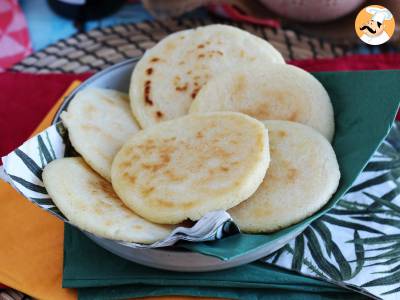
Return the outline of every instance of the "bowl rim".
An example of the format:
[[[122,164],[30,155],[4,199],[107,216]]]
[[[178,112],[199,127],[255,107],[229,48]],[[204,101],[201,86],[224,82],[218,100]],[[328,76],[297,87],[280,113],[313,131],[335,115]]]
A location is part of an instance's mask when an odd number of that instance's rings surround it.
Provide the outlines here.
[[[136,57],[132,58],[119,62],[95,73],[85,80],[80,83],[74,90],[65,97],[62,103],[57,110],[51,122],[51,125],[55,125],[56,123],[61,122],[60,116],[62,112],[66,110],[69,104],[78,92],[85,88],[94,82],[98,79],[104,76],[104,75],[122,67],[129,64],[136,63],[140,60],[141,56]]]
[[[243,265],[260,259],[268,255],[282,247],[288,242],[304,231],[307,225],[281,237],[271,243],[268,243],[263,246],[228,260],[223,260],[217,257],[196,252],[179,247],[179,251],[172,250],[180,246],[171,246],[163,248],[153,248],[149,249],[137,248],[131,248],[120,244],[113,240],[103,238],[77,228],[90,239],[101,247],[114,254],[130,261],[150,267],[172,271],[187,272],[201,272],[221,270]],[[133,64],[133,68],[138,61],[140,60],[141,56],[122,61],[97,72],[84,81],[69,94],[65,97],[62,103],[57,110],[52,120],[51,125],[61,122],[60,114],[67,109],[69,104],[76,94],[89,86],[102,77],[116,70]]]

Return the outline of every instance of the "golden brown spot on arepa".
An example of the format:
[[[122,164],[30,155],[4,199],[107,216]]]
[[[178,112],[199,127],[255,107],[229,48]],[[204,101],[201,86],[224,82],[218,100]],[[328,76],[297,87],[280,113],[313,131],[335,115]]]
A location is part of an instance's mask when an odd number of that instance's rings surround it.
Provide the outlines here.
[[[175,137],[171,137],[173,138],[163,139],[163,140],[165,144],[161,145],[159,151],[161,155],[169,154],[176,150],[176,145],[173,145],[175,144],[170,142],[172,142],[177,138]]]
[[[296,111],[292,112],[288,119],[290,121],[297,121],[298,119],[298,113],[299,112]]]
[[[131,184],[135,184],[136,183],[136,179],[137,179],[135,175],[132,175],[127,172],[124,172],[122,176],[124,177],[122,178],[127,178],[125,179],[131,183]]]
[[[153,164],[147,163],[142,163],[141,166],[142,168],[147,170],[151,172],[156,172],[164,166],[164,164],[162,163],[157,163]]]
[[[197,203],[191,202],[185,202],[187,203],[183,203],[183,208],[185,209],[189,209],[193,208],[196,204]]]
[[[146,70],[146,74],[150,76],[153,72],[154,70],[154,69],[150,67],[151,68],[147,68]]]
[[[186,82],[187,83],[182,83],[181,81],[181,77],[179,76],[175,76],[173,80],[173,84],[175,87],[176,91],[182,91],[180,92],[186,91],[188,87],[188,83]]]
[[[294,168],[288,168],[287,173],[287,178],[290,183],[293,183],[295,180],[298,174],[298,171]]]
[[[166,164],[170,162],[171,159],[169,154],[167,154],[171,151],[166,149],[168,148],[164,148],[167,150],[163,150],[166,152],[162,152],[161,155],[161,161]]]
[[[176,182],[184,180],[185,177],[183,176],[178,175],[174,172],[171,170],[166,170],[164,173],[171,181]]]
[[[192,92],[191,94],[191,98],[194,99],[197,95],[200,89],[200,87],[196,87]]]
[[[176,139],[176,137],[173,137],[165,139],[162,141],[165,143],[173,141],[177,140]]]
[[[152,106],[153,104],[153,102],[150,97],[151,91],[151,82],[150,80],[146,80],[145,82],[144,91],[144,95],[145,103]]]
[[[155,201],[159,206],[167,208],[171,208],[175,207],[175,204],[172,202],[165,200],[160,199],[156,199]]]
[[[278,136],[282,138],[286,137],[287,136],[287,132],[283,130],[279,130],[278,132]]]
[[[258,147],[262,148],[264,144],[264,135],[260,134],[258,135],[257,136],[256,143],[257,147]]]
[[[150,194],[155,190],[155,187],[149,186],[150,187],[145,187],[141,189],[141,193],[143,197],[147,197]]]
[[[213,50],[215,51],[211,51],[211,54],[212,56],[215,55],[223,56],[224,54],[222,51],[218,50]]]
[[[228,172],[229,170],[229,168],[224,166],[221,166],[220,169],[224,172]]]
[[[175,43],[172,41],[168,42],[165,46],[165,51],[168,52],[172,51],[177,47],[176,43]]]
[[[176,89],[178,91],[182,92],[186,91],[188,87],[188,83],[185,83],[185,84],[181,86],[177,86]]]
[[[128,168],[132,165],[132,161],[131,160],[127,160],[122,162],[119,164],[119,167],[124,169],[127,168]]]
[[[271,118],[272,115],[265,104],[263,104],[261,105],[247,109],[245,109],[241,110],[241,112],[248,115],[260,120],[267,119]]]
[[[233,98],[234,96],[237,100],[241,100],[241,99],[243,96],[243,94],[247,87],[246,79],[244,75],[239,75],[236,80],[233,91]]]
[[[141,144],[136,147],[144,152],[148,152],[155,149],[156,147],[155,141],[152,139],[147,139]],[[133,150],[134,149],[130,150],[133,151]]]
[[[117,196],[110,183],[104,179],[100,178],[96,181],[91,181],[89,182],[89,186],[91,186],[93,190],[97,192],[98,191],[102,192],[111,198],[117,198]]]
[[[216,157],[227,158],[231,157],[232,155],[233,154],[227,151],[222,148],[218,147],[216,147],[215,149],[214,147],[214,151],[213,153]]]
[[[254,214],[256,218],[260,218],[260,217],[264,218],[268,216],[272,215],[273,211],[273,210],[266,208],[261,208],[256,210],[255,209]]]
[[[168,165],[171,159],[169,154],[170,149],[166,147],[160,150],[160,161],[156,163],[142,163],[142,167],[145,169],[150,171],[151,172],[156,172],[161,169]]]

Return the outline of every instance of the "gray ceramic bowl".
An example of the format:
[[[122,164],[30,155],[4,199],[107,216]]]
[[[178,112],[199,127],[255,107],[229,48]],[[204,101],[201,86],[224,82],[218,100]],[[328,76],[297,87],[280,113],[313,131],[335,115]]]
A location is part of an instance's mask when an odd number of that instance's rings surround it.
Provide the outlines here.
[[[136,263],[156,268],[175,271],[190,272],[197,272],[221,270],[245,264],[259,259],[272,253],[280,248],[303,231],[305,226],[278,239],[255,250],[226,261],[214,257],[192,252],[176,247],[172,247],[157,249],[133,249],[110,240],[101,238],[91,234],[84,232],[87,236],[97,244],[107,250],[121,257]],[[112,66],[94,75],[84,82],[66,98],[64,102],[55,116],[53,124],[61,121],[60,116],[61,112],[67,109],[69,103],[76,93],[88,87],[108,88],[118,90],[124,92],[128,92],[131,73],[139,58],[134,58]]]

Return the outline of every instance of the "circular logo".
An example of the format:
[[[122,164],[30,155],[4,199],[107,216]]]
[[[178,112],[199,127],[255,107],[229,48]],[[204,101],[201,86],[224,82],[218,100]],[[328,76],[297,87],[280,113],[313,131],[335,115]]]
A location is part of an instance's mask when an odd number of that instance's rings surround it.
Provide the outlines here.
[[[392,36],[394,32],[395,26],[395,21],[392,13],[386,8],[382,6],[378,5],[371,5],[362,9],[358,14],[355,21],[355,29],[356,33],[361,40],[367,44],[372,45],[380,45],[387,42]]]

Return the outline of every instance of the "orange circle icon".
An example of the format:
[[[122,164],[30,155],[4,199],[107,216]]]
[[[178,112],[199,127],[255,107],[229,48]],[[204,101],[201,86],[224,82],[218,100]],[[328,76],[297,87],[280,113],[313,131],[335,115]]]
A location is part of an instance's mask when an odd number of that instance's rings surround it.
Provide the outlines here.
[[[393,14],[386,8],[382,6],[378,5],[371,5],[362,9],[358,14],[355,21],[355,29],[356,33],[361,40],[367,44],[372,45],[380,45],[387,42],[392,36],[394,32],[395,26],[395,22]]]

